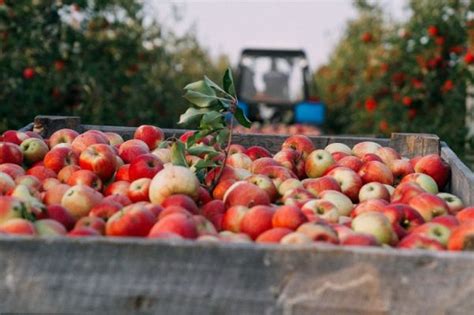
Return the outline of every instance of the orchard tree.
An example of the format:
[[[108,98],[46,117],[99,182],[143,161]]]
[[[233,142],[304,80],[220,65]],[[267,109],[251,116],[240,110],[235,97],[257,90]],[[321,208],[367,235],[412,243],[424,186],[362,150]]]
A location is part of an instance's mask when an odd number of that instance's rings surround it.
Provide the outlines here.
[[[468,1],[454,0],[413,0],[408,3],[409,16],[408,21],[396,24],[385,18],[381,7],[368,5],[366,1],[355,2],[359,12],[358,18],[348,24],[346,35],[335,50],[332,59],[314,75],[323,99],[328,105],[331,131],[349,133],[382,134],[386,135],[396,131],[436,133],[458,152],[462,153],[468,140],[465,126],[467,86],[474,81],[473,73],[469,69],[469,65],[474,64],[473,51],[474,4]]]
[[[185,103],[181,96],[184,83],[195,80],[205,73],[215,73],[214,66],[206,52],[200,46],[192,34],[179,37],[169,32],[165,32],[159,22],[144,23],[145,17],[142,1],[134,0],[53,1],[45,0],[0,0],[0,120],[0,129],[15,128],[30,122],[36,114],[74,114],[82,116],[89,123],[132,125],[143,123],[153,123],[172,127],[185,107]]]

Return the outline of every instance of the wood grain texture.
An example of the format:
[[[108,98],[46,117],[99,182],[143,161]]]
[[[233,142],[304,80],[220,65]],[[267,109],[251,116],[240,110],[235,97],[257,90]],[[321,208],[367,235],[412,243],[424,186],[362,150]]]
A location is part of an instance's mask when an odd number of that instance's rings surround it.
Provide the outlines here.
[[[449,186],[449,191],[456,195],[460,197],[466,205],[474,205],[474,174],[457,156],[444,142],[441,147],[441,155],[444,160],[450,165],[451,169],[451,178]]]
[[[411,158],[417,156],[421,156],[434,153],[439,155],[440,151],[440,140],[438,136],[431,134],[398,133],[392,133],[389,146],[393,148],[399,152],[403,156]]]
[[[81,121],[79,116],[56,116],[40,115],[36,116],[34,120],[33,131],[41,135],[42,137],[47,138],[54,132],[58,130],[63,128],[67,128],[76,130],[80,130],[80,125]]]
[[[439,253],[424,251],[394,251],[387,249],[326,246],[303,246],[293,247],[238,244],[215,244],[184,241],[159,241],[136,239],[37,239],[13,237],[1,237],[0,242],[0,290],[2,298],[0,312],[33,312],[54,313],[58,312],[128,314],[134,313],[153,314],[355,314],[469,314],[474,306],[472,295],[474,291],[474,253]]]

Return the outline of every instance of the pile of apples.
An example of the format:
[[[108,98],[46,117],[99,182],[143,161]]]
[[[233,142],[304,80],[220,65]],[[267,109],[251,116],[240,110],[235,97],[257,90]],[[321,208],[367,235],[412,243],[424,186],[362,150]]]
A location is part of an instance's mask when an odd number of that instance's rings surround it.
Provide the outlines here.
[[[135,130],[134,139],[125,141],[116,133],[89,130],[81,134],[69,129],[58,130],[47,140],[32,132],[5,131],[0,140],[0,233],[47,236],[96,236],[194,239],[211,242],[243,242],[297,244],[333,244],[367,246],[386,246],[408,249],[463,250],[474,236],[474,207],[465,207],[459,197],[442,191],[450,178],[450,168],[438,155],[434,154],[407,159],[391,148],[372,142],[361,142],[351,148],[341,143],[333,143],[324,148],[315,148],[311,140],[303,135],[292,135],[285,140],[279,152],[272,154],[261,146],[244,147],[237,144],[230,145],[227,156],[222,150],[215,159],[226,160],[225,167],[210,168],[200,182],[193,168],[204,156],[186,155],[189,167],[173,165],[172,149],[164,143],[164,134],[160,128],[143,124]],[[187,132],[179,139],[184,142],[193,132]],[[208,138],[203,138],[200,145],[209,144]]]

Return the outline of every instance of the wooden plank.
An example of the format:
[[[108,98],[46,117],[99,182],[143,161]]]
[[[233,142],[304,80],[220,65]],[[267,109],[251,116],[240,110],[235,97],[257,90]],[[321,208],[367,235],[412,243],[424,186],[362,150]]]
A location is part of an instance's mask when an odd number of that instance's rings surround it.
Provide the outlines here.
[[[411,158],[417,156],[421,156],[434,153],[439,155],[440,151],[440,141],[438,136],[431,134],[398,133],[392,133],[389,146],[393,148],[399,152],[403,156]]]
[[[441,155],[444,160],[450,165],[451,169],[450,191],[454,194],[460,197],[466,205],[474,205],[474,174],[457,156],[444,142],[441,147]]]
[[[35,117],[34,122],[33,131],[41,135],[42,137],[47,138],[54,132],[60,129],[64,128],[68,128],[76,130],[80,130],[80,125],[81,121],[79,116],[56,116],[40,115]]]
[[[470,314],[474,306],[474,272],[474,254],[420,251],[396,251],[380,248],[311,245],[290,247],[252,244],[215,244],[184,241],[158,241],[142,239],[71,239],[63,238],[41,239],[2,236],[0,240],[0,289],[2,297],[0,312],[84,313],[88,312],[118,314],[144,313],[177,314],[412,314]]]

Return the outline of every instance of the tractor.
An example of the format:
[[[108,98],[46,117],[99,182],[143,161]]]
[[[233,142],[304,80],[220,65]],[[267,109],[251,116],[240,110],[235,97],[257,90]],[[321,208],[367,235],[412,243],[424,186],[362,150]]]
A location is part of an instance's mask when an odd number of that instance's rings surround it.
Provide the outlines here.
[[[310,81],[309,65],[305,52],[301,50],[243,49],[238,68],[238,75],[236,90],[239,100],[239,105],[251,120],[265,123],[308,124],[319,126],[323,124],[325,116],[325,106],[320,102],[314,101],[309,97]]]

